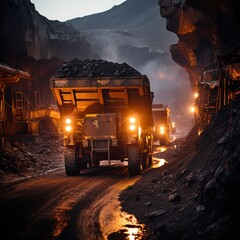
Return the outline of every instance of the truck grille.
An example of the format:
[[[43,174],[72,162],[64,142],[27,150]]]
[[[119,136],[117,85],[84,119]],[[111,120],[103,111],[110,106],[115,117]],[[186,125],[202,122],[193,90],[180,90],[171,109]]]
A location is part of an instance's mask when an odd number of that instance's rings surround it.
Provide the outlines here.
[[[107,138],[111,137],[112,138],[116,136],[117,126],[117,115],[115,114],[98,114],[98,115],[91,116],[93,115],[87,116],[86,115],[85,122],[84,135],[87,137],[103,138]]]

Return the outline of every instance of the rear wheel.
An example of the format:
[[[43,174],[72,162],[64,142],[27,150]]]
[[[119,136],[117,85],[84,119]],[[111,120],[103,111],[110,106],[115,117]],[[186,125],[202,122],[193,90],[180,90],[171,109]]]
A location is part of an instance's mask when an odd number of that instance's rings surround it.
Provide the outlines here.
[[[65,146],[64,149],[64,155],[65,165],[65,169],[67,176],[74,176],[79,174],[80,172],[80,168],[79,153],[79,149],[77,147],[73,146]]]
[[[141,174],[142,170],[142,157],[141,150],[139,145],[128,145],[128,170],[130,175],[136,175]]]

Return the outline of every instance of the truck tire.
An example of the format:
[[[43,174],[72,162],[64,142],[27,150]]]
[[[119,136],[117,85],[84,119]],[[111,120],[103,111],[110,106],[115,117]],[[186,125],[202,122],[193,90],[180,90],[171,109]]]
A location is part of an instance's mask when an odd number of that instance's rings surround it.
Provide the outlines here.
[[[78,158],[80,169],[80,170],[85,169],[87,169],[87,163],[88,163],[86,158],[85,157],[84,151],[83,147],[81,143],[77,143],[76,145],[75,143],[75,154],[76,162]]]
[[[136,175],[141,174],[142,170],[142,156],[141,152],[140,147],[139,145],[128,145],[128,170],[130,175]]]
[[[74,176],[79,174],[80,172],[80,164],[78,156],[77,151],[75,148],[75,146],[65,146],[64,149],[64,153],[65,167],[65,171],[68,177],[69,176]]]

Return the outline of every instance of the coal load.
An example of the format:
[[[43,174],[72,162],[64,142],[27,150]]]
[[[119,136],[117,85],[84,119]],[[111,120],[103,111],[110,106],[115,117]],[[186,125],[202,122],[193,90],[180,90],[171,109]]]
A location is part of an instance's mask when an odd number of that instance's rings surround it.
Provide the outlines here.
[[[110,62],[103,60],[89,60],[91,59],[80,60],[75,58],[69,62],[63,64],[63,67],[59,70],[57,76],[55,77],[62,78],[68,78],[97,77],[120,77],[137,76],[141,75],[139,72],[127,64],[126,63],[122,63],[122,64]]]

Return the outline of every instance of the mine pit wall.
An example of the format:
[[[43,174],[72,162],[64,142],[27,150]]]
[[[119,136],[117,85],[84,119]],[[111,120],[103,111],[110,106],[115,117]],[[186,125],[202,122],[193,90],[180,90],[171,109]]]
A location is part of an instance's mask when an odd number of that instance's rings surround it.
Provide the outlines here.
[[[45,17],[40,15],[36,10],[34,4],[32,4],[30,0],[4,0],[1,1],[0,16],[0,62],[4,63],[14,68],[17,68],[29,72],[32,77],[31,84],[31,90],[23,88],[22,91],[34,92],[35,91],[40,91],[41,100],[41,104],[45,104],[54,103],[49,87],[49,80],[52,75],[56,73],[62,63],[75,57],[82,58],[90,57],[95,55],[91,55],[92,51],[89,43],[84,36],[68,24],[63,22],[49,20]],[[34,103],[34,97],[30,99]]]
[[[230,0],[228,1],[220,0],[159,0],[160,14],[162,17],[166,18],[166,29],[177,34],[179,42],[169,47],[174,61],[184,68],[185,68],[189,75],[191,86],[194,91],[195,86],[199,79],[200,75],[208,65],[216,61],[216,55],[226,55],[236,47],[240,42],[240,18],[239,14],[240,4],[239,0]]]

